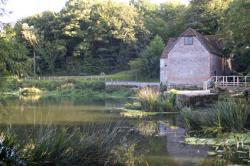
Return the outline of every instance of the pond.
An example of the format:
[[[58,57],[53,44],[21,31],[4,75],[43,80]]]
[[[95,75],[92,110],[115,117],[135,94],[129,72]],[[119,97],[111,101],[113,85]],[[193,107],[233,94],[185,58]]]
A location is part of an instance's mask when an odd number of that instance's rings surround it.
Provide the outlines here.
[[[142,118],[130,118],[122,117],[119,111],[112,109],[115,107],[120,107],[130,99],[110,100],[100,100],[81,98],[59,97],[48,97],[36,98],[32,98],[9,98],[5,100],[4,106],[1,106],[0,111],[0,125],[2,129],[10,128],[16,131],[20,138],[25,139],[25,130],[30,127],[45,125],[50,124],[56,125],[83,126],[88,124],[101,125],[108,122],[126,121],[126,126],[121,126],[135,129],[141,136],[142,134],[140,145],[138,148],[138,153],[151,165],[198,165],[207,158],[208,147],[204,146],[200,146],[186,145],[183,143],[185,134],[185,130],[180,115],[161,115]]]

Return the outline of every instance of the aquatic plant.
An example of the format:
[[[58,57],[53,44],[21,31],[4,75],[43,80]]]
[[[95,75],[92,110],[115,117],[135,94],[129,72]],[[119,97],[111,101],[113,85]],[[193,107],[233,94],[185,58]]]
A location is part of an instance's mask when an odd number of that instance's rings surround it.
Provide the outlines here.
[[[101,165],[126,165],[126,163],[135,163],[132,165],[136,165],[136,163],[141,162],[139,157],[135,155],[133,146],[136,142],[131,135],[129,129],[120,128],[118,123],[110,123],[99,125],[90,124],[83,128],[73,127],[67,127],[45,126],[35,127],[32,132],[29,128],[28,133],[33,133],[32,135],[28,135],[25,140],[21,140],[13,141],[13,145],[18,148],[17,154],[28,165]]]
[[[206,111],[194,111],[189,108],[185,108],[181,110],[181,114],[182,114],[185,121],[186,126],[189,130],[189,134],[195,133],[196,137],[198,135],[197,134],[201,136],[205,134],[206,136],[210,135],[214,136],[219,133],[224,132],[239,131],[243,131],[246,127],[247,123],[248,111],[247,113],[248,108],[247,104],[244,102],[240,100],[230,99],[228,99],[224,101],[220,101],[211,108]]]
[[[25,96],[30,95],[36,95],[41,93],[41,90],[35,87],[32,87],[28,88],[24,88],[20,89],[20,94]]]
[[[176,111],[175,105],[176,93],[171,91],[166,95],[160,93],[158,89],[147,87],[146,88],[140,89],[137,94],[139,100],[141,104],[142,110],[149,112],[171,112]]]
[[[175,103],[176,97],[176,93],[175,91],[171,91],[167,94],[166,98],[165,96],[161,96],[160,103],[160,107],[161,111],[169,112],[173,112],[177,110],[176,105],[176,101]]]
[[[15,144],[15,137],[12,135],[8,133],[1,133],[0,136],[0,164],[7,165],[18,165],[23,166],[27,164],[20,158],[21,157],[17,154],[17,150]]]
[[[140,110],[141,108],[141,104],[138,102],[134,102],[130,103],[127,103],[123,106],[127,109]]]
[[[221,101],[216,104],[213,109],[213,111],[216,117],[215,121],[213,122],[211,122],[219,128],[223,128],[223,130],[230,131],[239,131],[245,128],[247,121],[248,114],[247,109],[247,104],[241,100],[229,99],[226,101]]]
[[[137,96],[141,104],[143,110],[145,111],[152,112],[156,112],[160,111],[160,94],[158,90],[153,88],[147,87],[145,88],[143,88],[138,91]]]
[[[233,141],[231,138],[229,142],[229,140],[228,136],[220,138],[221,139],[218,140],[223,141],[217,145],[214,146],[214,151],[210,151],[208,154],[215,157],[211,160],[206,160],[202,163],[200,164],[205,166],[208,165],[220,165],[225,166],[230,164],[249,165],[250,161],[250,147],[249,140],[244,139],[241,134],[233,134],[234,136]]]

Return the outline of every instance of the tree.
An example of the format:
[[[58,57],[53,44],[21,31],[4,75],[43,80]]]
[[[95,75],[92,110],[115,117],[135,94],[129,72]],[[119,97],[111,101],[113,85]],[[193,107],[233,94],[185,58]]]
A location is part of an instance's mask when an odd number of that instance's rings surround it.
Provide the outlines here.
[[[33,49],[33,70],[35,76],[36,74],[36,60],[35,47],[37,47],[38,43],[38,39],[34,28],[33,26],[29,26],[27,23],[23,23],[25,24],[22,24],[22,29],[21,34],[22,32],[23,37],[27,42]]]
[[[142,75],[148,78],[155,78],[159,77],[160,67],[160,57],[164,48],[165,45],[161,37],[157,35],[156,35],[147,48],[140,54],[139,58],[136,59],[130,62],[131,69],[134,70],[138,71],[140,75]]]
[[[223,14],[226,9],[231,1],[232,0],[191,0],[189,5],[189,9],[187,11],[184,19],[185,21],[185,28],[190,27],[194,28],[195,29],[204,34],[210,35],[211,34],[215,34],[220,29],[219,25],[223,18]]]
[[[226,10],[224,18],[222,25],[222,28],[221,33],[223,34],[225,41],[225,47],[226,53],[232,57],[234,61],[235,67],[239,72],[243,72],[247,70],[247,72],[250,72],[250,43],[250,9],[250,0],[234,0],[230,5],[228,9]]]
[[[4,26],[3,30],[0,34],[0,75],[6,75],[11,74],[15,75],[22,76],[26,75],[29,71],[31,62],[29,58],[26,56],[27,52],[27,49],[20,43],[15,39],[16,35],[15,30],[14,32],[13,28],[9,25],[8,24]]]

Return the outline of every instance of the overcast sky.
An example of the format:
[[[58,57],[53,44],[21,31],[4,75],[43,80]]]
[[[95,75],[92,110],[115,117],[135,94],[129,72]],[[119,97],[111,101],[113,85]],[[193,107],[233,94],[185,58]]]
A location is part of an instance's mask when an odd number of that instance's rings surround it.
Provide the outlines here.
[[[1,23],[2,22],[9,23],[9,22],[13,23],[15,22],[19,19],[38,13],[48,10],[53,11],[59,11],[64,7],[65,3],[68,0],[8,0],[6,6],[7,11],[11,11],[12,13],[13,14],[6,15],[2,18],[0,18]],[[159,3],[167,1],[178,1],[176,0],[150,0],[150,1],[155,3]],[[187,0],[178,0],[184,3],[186,3],[189,1]],[[130,0],[116,0],[119,1],[127,2]]]

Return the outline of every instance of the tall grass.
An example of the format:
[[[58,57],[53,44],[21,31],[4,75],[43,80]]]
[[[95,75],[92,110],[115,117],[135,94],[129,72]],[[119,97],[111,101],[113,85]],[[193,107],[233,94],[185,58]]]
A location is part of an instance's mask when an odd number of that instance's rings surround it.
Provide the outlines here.
[[[145,87],[147,88],[140,89],[137,94],[139,100],[141,104],[143,110],[150,112],[156,112],[160,111],[160,94],[158,90],[153,88]]]
[[[193,111],[190,109],[186,108],[181,111],[181,113],[183,116],[186,123],[186,125],[190,132],[207,134],[217,134],[221,132],[242,131],[246,128],[247,124],[248,111],[248,107],[246,103],[240,100],[230,99],[228,99],[224,101],[220,101],[216,104],[210,109],[206,111]]]
[[[12,145],[16,144],[13,146],[9,147],[13,149],[18,149],[17,154],[25,164],[23,165],[98,165],[129,165],[136,165],[141,163],[140,158],[136,155],[134,151],[136,143],[130,132],[126,129],[120,128],[118,123],[108,123],[98,126],[90,124],[83,128],[71,127],[42,126],[32,129],[34,131],[28,130],[28,133],[34,133],[29,135],[23,140],[13,141]],[[18,165],[17,161],[13,158],[11,163]]]
[[[223,128],[223,130],[230,131],[239,131],[244,129],[246,125],[247,121],[248,112],[247,109],[247,104],[244,102],[240,100],[236,100],[230,99],[226,101],[217,102],[219,103],[215,105],[214,109],[214,113],[216,117],[214,124],[215,125],[219,128]]]
[[[172,92],[174,93],[170,92],[167,96],[162,95],[159,91],[160,90],[153,88],[147,87],[139,90],[137,94],[139,100],[141,104],[141,106],[144,111],[153,112],[168,112],[174,111],[176,110],[175,105],[175,103],[176,93]]]

